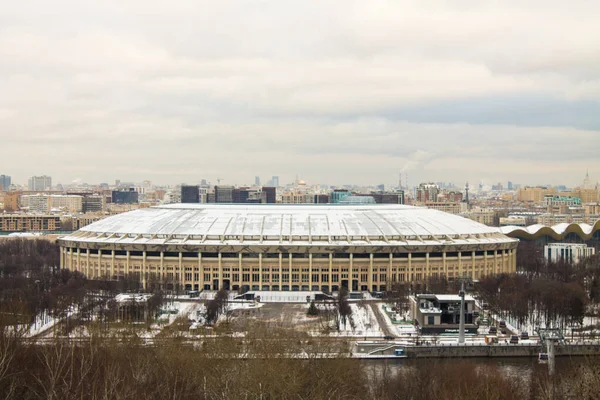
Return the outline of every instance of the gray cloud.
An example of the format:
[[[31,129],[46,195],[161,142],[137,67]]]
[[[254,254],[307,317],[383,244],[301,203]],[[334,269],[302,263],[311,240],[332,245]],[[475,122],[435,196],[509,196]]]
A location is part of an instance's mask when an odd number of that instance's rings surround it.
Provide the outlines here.
[[[396,183],[399,170],[410,171],[412,181],[437,179],[478,181],[481,174],[493,180],[578,183],[586,167],[598,178],[599,123],[596,114],[600,100],[600,30],[596,29],[600,6],[593,2],[516,2],[457,1],[445,5],[426,1],[323,2],[283,1],[162,2],[61,0],[55,2],[29,1],[0,4],[0,132],[4,145],[2,172],[22,182],[31,174],[47,173],[66,183],[78,177],[90,182],[147,179],[167,183],[224,177],[230,183],[252,182],[254,175],[279,175],[290,181],[297,173],[310,182],[347,183]]]

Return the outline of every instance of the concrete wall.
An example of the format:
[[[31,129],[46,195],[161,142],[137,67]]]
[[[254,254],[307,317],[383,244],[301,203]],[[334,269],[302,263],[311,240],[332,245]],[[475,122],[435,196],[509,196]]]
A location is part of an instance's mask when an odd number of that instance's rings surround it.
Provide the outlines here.
[[[395,349],[404,349],[406,355],[410,358],[443,358],[466,357],[537,357],[542,350],[542,346],[538,344],[518,344],[474,345],[469,345],[459,346],[454,344],[450,345],[439,345],[409,346],[383,342],[357,343],[356,352],[360,354],[368,354],[380,356],[394,356]],[[573,356],[600,355],[600,345],[556,345],[555,350],[555,356]]]

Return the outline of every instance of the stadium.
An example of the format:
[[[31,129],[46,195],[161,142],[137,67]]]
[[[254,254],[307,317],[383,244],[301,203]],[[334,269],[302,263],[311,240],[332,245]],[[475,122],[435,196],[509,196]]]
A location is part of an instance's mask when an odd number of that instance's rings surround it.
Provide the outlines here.
[[[137,279],[145,286],[158,283],[168,289],[203,290],[236,289],[283,291],[336,291],[343,287],[351,291],[382,291],[393,282],[422,282],[431,277],[445,277],[450,280],[465,276],[477,279],[484,275],[515,271],[518,240],[506,236],[498,230],[458,216],[431,209],[399,205],[232,205],[174,204],[137,210],[113,216],[94,223],[59,239],[61,250],[61,267],[82,272],[89,278],[122,279],[127,277]]]

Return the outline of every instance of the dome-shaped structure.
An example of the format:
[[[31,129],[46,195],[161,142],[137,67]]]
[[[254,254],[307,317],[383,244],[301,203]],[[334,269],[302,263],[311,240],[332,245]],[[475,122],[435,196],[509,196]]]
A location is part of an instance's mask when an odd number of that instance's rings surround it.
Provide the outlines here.
[[[498,230],[458,216],[431,209],[398,205],[234,205],[177,204],[136,210],[106,218],[59,239],[62,251],[63,266],[83,271],[87,274],[118,278],[134,272],[144,283],[154,274],[163,279],[172,267],[171,278],[193,288],[220,288],[227,279],[231,288],[244,285],[291,290],[326,286],[330,289],[346,284],[349,289],[381,287],[395,280],[424,280],[429,276],[446,276],[451,278],[468,274],[475,278],[488,273],[514,270],[516,240],[506,236]],[[266,282],[261,275],[266,267],[269,271]],[[279,272],[273,276],[274,265]]]

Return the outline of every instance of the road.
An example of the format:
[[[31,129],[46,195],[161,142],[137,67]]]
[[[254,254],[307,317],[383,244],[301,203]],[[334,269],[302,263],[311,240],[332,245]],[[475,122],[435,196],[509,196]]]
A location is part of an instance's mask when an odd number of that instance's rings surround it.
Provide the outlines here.
[[[388,325],[385,316],[381,313],[383,312],[380,307],[380,303],[368,303],[371,308],[374,314],[381,329],[384,333],[384,336],[389,336],[394,337],[396,336],[394,332],[392,332]]]

